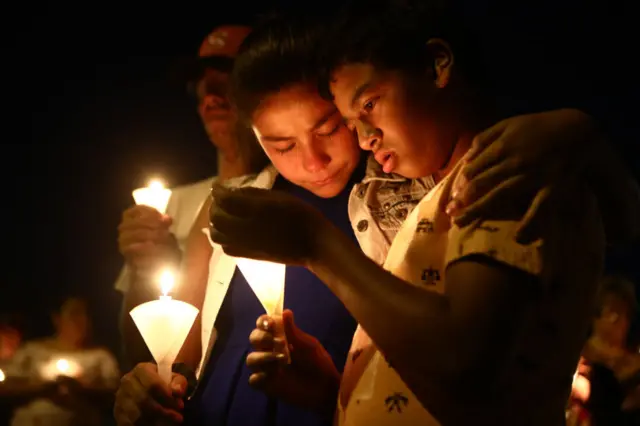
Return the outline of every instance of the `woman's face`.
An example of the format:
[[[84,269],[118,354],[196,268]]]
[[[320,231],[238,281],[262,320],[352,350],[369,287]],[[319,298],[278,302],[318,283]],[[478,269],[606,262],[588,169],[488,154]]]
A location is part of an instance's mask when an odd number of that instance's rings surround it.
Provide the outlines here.
[[[266,97],[252,116],[252,126],[258,140],[274,166],[287,180],[323,198],[330,198],[339,194],[347,184],[360,159],[360,152],[354,135],[343,122],[342,117],[334,104],[322,98],[313,85],[297,84]]]

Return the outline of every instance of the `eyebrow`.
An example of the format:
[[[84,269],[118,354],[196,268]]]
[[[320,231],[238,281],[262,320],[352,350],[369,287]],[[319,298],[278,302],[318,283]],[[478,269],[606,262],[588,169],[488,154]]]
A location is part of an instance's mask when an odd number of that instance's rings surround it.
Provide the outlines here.
[[[367,81],[356,88],[352,97],[351,104],[352,107],[356,104],[359,99],[364,93],[366,91],[371,87],[371,81]]]
[[[314,131],[321,127],[334,115],[339,111],[334,107],[324,115],[315,123],[311,129],[311,131]],[[274,142],[272,143],[289,141],[295,138],[292,136],[262,136],[261,140],[268,142]]]

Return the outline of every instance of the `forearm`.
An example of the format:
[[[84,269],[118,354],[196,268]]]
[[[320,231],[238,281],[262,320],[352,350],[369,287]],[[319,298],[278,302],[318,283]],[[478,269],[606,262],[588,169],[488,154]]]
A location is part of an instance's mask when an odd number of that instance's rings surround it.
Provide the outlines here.
[[[419,370],[422,377],[432,379],[434,387],[455,368],[454,331],[450,321],[450,309],[448,301],[444,296],[420,288],[405,282],[386,271],[369,259],[348,239],[338,231],[323,233],[327,237],[321,239],[322,258],[310,265],[310,269],[332,290],[367,332],[387,359],[400,373]],[[429,352],[429,363],[424,362],[424,352]]]
[[[4,402],[6,404],[13,406],[18,406],[45,395],[45,386],[41,383],[34,383],[27,380],[17,380],[9,378],[4,382],[0,384],[0,397]]]

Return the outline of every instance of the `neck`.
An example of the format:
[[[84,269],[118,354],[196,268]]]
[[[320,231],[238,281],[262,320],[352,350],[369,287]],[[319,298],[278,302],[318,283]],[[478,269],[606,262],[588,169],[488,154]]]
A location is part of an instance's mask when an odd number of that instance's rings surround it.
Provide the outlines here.
[[[451,148],[449,157],[439,171],[434,174],[434,179],[438,182],[448,175],[469,150],[476,135],[496,123],[500,116],[495,106],[489,102],[482,100],[479,95],[475,95],[480,99],[474,99],[474,101],[469,103],[470,107],[464,108],[456,114],[461,119],[454,125],[458,128],[463,130],[458,133],[457,139]],[[484,105],[486,108],[475,108],[474,105]]]
[[[247,162],[240,156],[236,153],[229,150],[224,151],[218,148],[218,173],[219,179],[224,180],[245,175],[250,172]]]
[[[59,348],[65,350],[74,350],[79,349],[83,346],[82,341],[59,333],[56,337],[56,342]]]

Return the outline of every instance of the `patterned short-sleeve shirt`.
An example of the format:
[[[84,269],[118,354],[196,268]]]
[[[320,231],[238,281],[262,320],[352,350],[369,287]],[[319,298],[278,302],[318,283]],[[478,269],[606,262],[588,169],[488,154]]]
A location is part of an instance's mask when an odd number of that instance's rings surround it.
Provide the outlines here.
[[[445,212],[452,190],[459,183],[460,163],[450,174],[425,196],[407,218],[390,248],[384,267],[409,283],[442,294],[446,289],[446,267],[452,263],[472,255],[488,256],[501,263],[515,267],[539,278],[541,296],[537,299],[518,340],[516,352],[509,364],[504,396],[495,406],[501,408],[499,413],[485,413],[502,425],[505,418],[512,419],[503,424],[542,425],[561,424],[573,373],[589,322],[591,306],[601,271],[604,249],[604,234],[594,197],[586,189],[575,187],[567,191],[566,203],[554,204],[546,216],[539,240],[526,245],[516,243],[515,236],[522,214],[514,207],[514,219],[477,221],[463,228],[457,227]],[[364,330],[358,327],[343,375],[336,421],[340,426],[371,425],[440,425],[417,398],[376,348]],[[487,419],[477,418],[472,424],[487,424]]]

